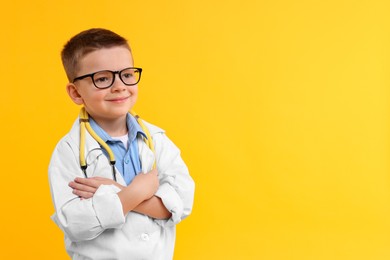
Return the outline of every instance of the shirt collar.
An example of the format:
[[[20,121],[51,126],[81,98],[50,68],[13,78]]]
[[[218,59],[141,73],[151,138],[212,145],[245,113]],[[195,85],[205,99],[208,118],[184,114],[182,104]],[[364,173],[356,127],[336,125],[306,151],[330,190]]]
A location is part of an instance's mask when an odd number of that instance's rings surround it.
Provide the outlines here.
[[[126,121],[128,132],[129,141],[131,142],[136,138],[138,134],[142,134],[147,139],[146,135],[137,121],[130,113],[127,113],[126,120]],[[96,133],[104,142],[111,141],[116,141],[105,131],[90,117],[89,120],[91,127]]]

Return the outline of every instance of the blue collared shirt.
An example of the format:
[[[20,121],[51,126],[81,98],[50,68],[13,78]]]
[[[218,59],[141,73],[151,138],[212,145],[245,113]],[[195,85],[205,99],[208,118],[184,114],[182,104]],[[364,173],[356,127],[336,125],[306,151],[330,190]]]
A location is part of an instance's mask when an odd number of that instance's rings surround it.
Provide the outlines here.
[[[128,148],[127,151],[123,143],[119,140],[115,140],[108,134],[90,117],[90,124],[92,128],[101,139],[108,144],[114,154],[116,162],[115,165],[116,167],[123,177],[128,186],[137,174],[141,172],[141,165],[138,151],[137,136],[139,134],[143,134],[146,139],[146,134],[142,130],[135,118],[128,113],[126,118],[126,122],[128,131]],[[103,147],[102,149],[104,153],[108,158],[108,154]]]

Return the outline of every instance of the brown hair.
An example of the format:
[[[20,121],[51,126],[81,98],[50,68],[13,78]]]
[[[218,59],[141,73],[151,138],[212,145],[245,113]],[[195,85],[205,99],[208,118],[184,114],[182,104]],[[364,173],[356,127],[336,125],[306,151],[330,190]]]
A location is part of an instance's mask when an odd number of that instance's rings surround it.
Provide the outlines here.
[[[63,49],[61,53],[61,57],[63,65],[69,81],[70,83],[76,77],[76,73],[79,68],[78,67],[80,59],[90,52],[104,48],[116,47],[117,46],[122,46],[127,48],[131,51],[130,47],[126,39],[119,35],[109,30],[100,28],[94,28],[87,30],[83,31],[73,37],[65,44]]]

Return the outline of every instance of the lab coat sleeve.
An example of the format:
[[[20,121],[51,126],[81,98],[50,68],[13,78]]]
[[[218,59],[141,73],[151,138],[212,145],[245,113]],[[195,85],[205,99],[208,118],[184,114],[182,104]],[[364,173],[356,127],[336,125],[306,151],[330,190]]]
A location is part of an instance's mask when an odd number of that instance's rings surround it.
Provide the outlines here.
[[[72,147],[72,142],[62,140],[57,146],[53,154],[49,168],[49,179],[52,196],[56,212],[53,219],[72,241],[77,241],[90,240],[101,234],[105,229],[112,228],[120,228],[125,222],[121,203],[117,195],[119,189],[113,185],[101,185],[94,195],[91,199],[81,199],[72,193],[72,189],[67,185],[76,177],[84,177],[79,167],[78,152],[78,147]]]
[[[189,174],[188,169],[181,157],[180,151],[164,133],[161,133],[153,136],[155,147],[157,164],[160,181],[160,185],[155,195],[161,199],[164,205],[172,215],[170,219],[166,220],[156,220],[157,223],[163,226],[166,225],[171,226],[177,224],[191,213],[193,205],[195,184],[193,180]]]

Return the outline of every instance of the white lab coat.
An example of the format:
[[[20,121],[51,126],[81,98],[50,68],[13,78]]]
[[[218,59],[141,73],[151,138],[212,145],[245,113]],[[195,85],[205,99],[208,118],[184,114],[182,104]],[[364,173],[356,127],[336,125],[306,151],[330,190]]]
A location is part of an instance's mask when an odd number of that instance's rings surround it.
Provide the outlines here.
[[[179,149],[171,142],[161,129],[145,122],[151,134],[155,147],[155,156],[140,136],[138,140],[139,152],[143,173],[149,172],[156,157],[160,185],[156,194],[160,198],[167,209],[173,214],[169,220],[157,220],[141,214],[130,212],[124,216],[121,203],[117,194],[119,189],[113,185],[101,185],[91,199],[81,199],[72,193],[72,189],[67,184],[76,177],[84,177],[79,165],[79,143],[80,127],[77,119],[70,131],[57,145],[53,153],[49,167],[49,179],[52,197],[55,209],[55,213],[52,218],[65,234],[66,251],[74,259],[124,259],[138,259],[165,260],[173,258],[175,238],[175,225],[189,215],[192,209],[194,194],[194,183],[185,164],[181,158]],[[112,169],[107,158],[103,153],[99,145],[87,132],[85,152],[88,166],[87,171],[88,177],[97,176],[112,178]],[[117,182],[126,186],[121,174],[117,171]]]

